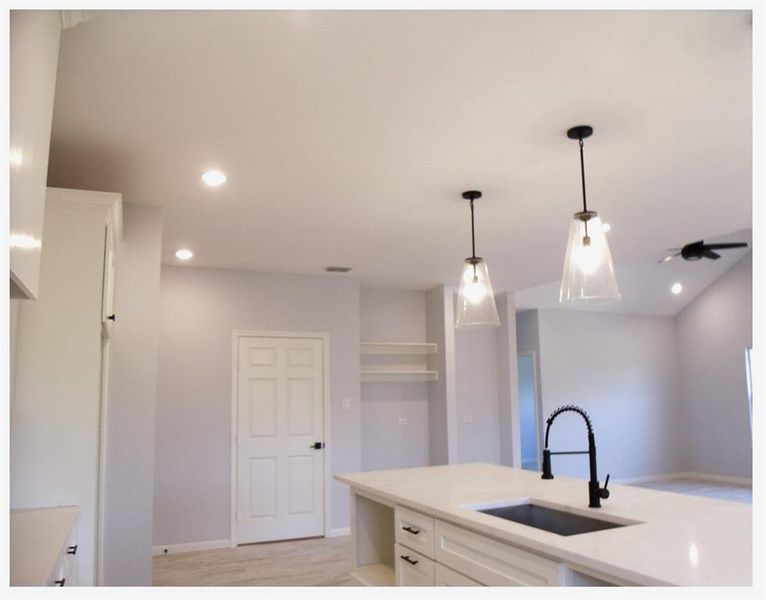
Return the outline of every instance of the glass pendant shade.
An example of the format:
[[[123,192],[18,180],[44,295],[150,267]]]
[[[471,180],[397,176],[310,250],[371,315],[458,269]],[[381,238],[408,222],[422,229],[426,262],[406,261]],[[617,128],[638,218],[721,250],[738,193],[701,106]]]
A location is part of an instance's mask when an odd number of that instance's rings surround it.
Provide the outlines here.
[[[570,224],[569,235],[560,290],[559,303],[564,304],[595,304],[619,301],[621,296],[617,284],[614,267],[607,238],[600,219],[594,211],[575,213],[573,220]]]
[[[456,328],[465,328],[494,327],[499,326],[499,319],[492,287],[489,277],[486,261],[481,258],[466,258],[463,269],[457,298],[456,317]]]

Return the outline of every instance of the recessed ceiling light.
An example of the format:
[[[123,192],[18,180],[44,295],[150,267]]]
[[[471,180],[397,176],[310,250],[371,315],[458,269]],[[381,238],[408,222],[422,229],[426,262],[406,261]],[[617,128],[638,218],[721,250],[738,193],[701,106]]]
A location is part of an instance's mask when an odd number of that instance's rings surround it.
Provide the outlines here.
[[[676,295],[681,294],[682,290],[683,292],[683,287],[681,283],[679,282],[675,282],[671,287],[671,292]]]
[[[193,253],[191,250],[187,249],[179,249],[175,254],[178,259],[186,261],[187,260],[191,259],[193,257]]]
[[[665,257],[664,257],[661,262],[664,263],[666,263],[673,259],[673,255],[669,255]]]
[[[607,233],[611,231],[611,225],[608,223],[604,222],[602,225],[602,231],[605,233]]]
[[[211,170],[203,173],[201,176],[202,179],[205,184],[211,187],[216,187],[221,185],[226,182],[227,178],[223,172],[216,170]]]

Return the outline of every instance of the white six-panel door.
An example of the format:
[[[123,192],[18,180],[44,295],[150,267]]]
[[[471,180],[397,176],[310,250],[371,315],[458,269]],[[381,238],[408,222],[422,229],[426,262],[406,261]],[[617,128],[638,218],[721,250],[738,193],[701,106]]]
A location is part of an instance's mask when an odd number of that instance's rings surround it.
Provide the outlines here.
[[[323,442],[324,349],[322,340],[314,338],[240,337],[238,352],[237,451],[237,483],[236,540],[238,544],[324,535],[324,462],[324,450],[313,447],[316,442]]]

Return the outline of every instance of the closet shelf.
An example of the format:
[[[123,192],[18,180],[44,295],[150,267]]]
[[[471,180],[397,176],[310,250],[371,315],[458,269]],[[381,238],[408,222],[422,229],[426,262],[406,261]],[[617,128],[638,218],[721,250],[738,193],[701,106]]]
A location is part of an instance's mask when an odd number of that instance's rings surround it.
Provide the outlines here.
[[[384,355],[425,355],[437,353],[437,344],[433,343],[411,342],[361,342],[360,347],[361,354]]]
[[[361,382],[368,382],[427,381],[434,381],[438,380],[438,371],[432,370],[393,370],[371,369],[366,369],[361,371]]]

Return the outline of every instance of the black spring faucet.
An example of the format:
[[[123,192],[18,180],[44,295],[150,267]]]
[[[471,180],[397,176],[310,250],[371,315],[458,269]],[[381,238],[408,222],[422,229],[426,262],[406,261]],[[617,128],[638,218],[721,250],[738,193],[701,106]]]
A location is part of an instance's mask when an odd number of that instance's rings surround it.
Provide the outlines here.
[[[572,454],[589,454],[590,478],[588,483],[589,495],[589,508],[601,508],[600,500],[609,498],[609,492],[607,488],[609,480],[608,474],[603,488],[601,488],[598,479],[597,471],[595,439],[592,424],[588,415],[583,409],[572,405],[566,405],[554,410],[548,418],[545,436],[545,446],[543,452],[543,468],[542,479],[554,479],[551,469],[551,455]],[[586,422],[588,433],[588,451],[566,451],[552,452],[548,449],[549,433],[552,424],[556,417],[565,412],[574,412],[580,414]]]

